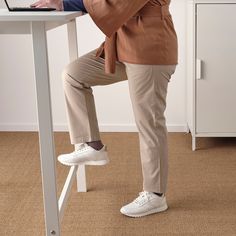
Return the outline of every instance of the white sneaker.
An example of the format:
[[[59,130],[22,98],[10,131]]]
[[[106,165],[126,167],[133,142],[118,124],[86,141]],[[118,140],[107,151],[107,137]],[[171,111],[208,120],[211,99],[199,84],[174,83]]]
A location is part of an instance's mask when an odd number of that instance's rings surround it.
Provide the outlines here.
[[[139,192],[139,196],[134,200],[130,203],[122,207],[120,210],[121,213],[127,216],[134,217],[139,217],[155,213],[164,211],[168,208],[165,195],[159,196],[151,192],[143,191],[144,192]]]
[[[72,153],[59,155],[58,157],[58,161],[65,165],[73,166],[74,165],[104,165],[108,163],[109,161],[107,150],[107,146],[105,145],[99,150],[97,150],[90,146],[86,143],[81,143],[76,147],[78,147],[77,150],[73,151]]]

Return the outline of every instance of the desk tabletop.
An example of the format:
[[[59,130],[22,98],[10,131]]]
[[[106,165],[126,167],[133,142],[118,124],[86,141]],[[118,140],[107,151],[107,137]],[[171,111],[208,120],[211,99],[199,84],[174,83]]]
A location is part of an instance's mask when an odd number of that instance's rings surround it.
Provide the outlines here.
[[[79,16],[83,15],[85,14],[81,11],[60,11],[40,12],[9,12],[8,9],[0,9],[0,21],[66,21],[71,20]]]

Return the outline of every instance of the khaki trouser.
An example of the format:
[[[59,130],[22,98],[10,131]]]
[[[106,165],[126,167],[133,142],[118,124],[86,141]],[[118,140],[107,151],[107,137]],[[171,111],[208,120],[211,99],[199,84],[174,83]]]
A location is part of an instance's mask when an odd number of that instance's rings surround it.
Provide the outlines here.
[[[143,179],[143,190],[155,192],[161,192],[165,193],[167,188],[168,162],[168,150],[166,122],[164,114],[166,106],[166,99],[168,83],[172,75],[175,71],[176,65],[148,65],[132,64],[124,62],[116,62],[116,74],[104,74],[104,59],[100,57],[96,59],[95,55],[96,49],[92,51],[80,57],[76,60],[67,65],[63,72],[63,84],[65,96],[70,138],[72,144],[100,140],[100,136],[99,131],[92,86],[101,85],[106,85],[122,81],[128,80],[129,91],[137,129],[138,129]]]

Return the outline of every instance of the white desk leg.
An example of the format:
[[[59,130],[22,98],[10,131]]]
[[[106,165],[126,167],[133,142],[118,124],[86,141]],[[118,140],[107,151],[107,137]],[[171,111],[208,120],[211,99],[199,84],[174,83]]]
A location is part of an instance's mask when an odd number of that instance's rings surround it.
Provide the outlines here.
[[[68,23],[67,26],[68,35],[69,51],[69,55],[70,61],[72,61],[78,58],[78,53],[77,34],[76,25],[76,21],[74,18],[74,20]],[[80,192],[86,192],[87,190],[86,182],[86,178],[85,165],[80,165],[78,166],[77,175],[77,191]],[[76,146],[75,147],[76,149]]]
[[[47,44],[45,26],[44,22],[31,22],[31,26],[33,45],[35,72],[37,99],[38,118],[39,130],[40,152],[41,167],[43,192],[46,234],[47,236],[52,235],[60,236],[60,229],[58,211],[58,201],[57,197],[56,176],[56,168],[55,155],[54,142],[53,129],[52,118],[51,105],[50,86],[48,65]]]

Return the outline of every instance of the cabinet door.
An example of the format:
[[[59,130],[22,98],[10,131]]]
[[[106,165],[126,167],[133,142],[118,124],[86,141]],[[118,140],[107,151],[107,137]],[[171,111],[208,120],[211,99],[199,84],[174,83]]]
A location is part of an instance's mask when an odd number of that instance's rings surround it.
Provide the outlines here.
[[[196,58],[201,61],[201,67],[197,66],[201,79],[196,79],[196,132],[227,133],[236,132],[236,4],[197,4],[196,35]]]

